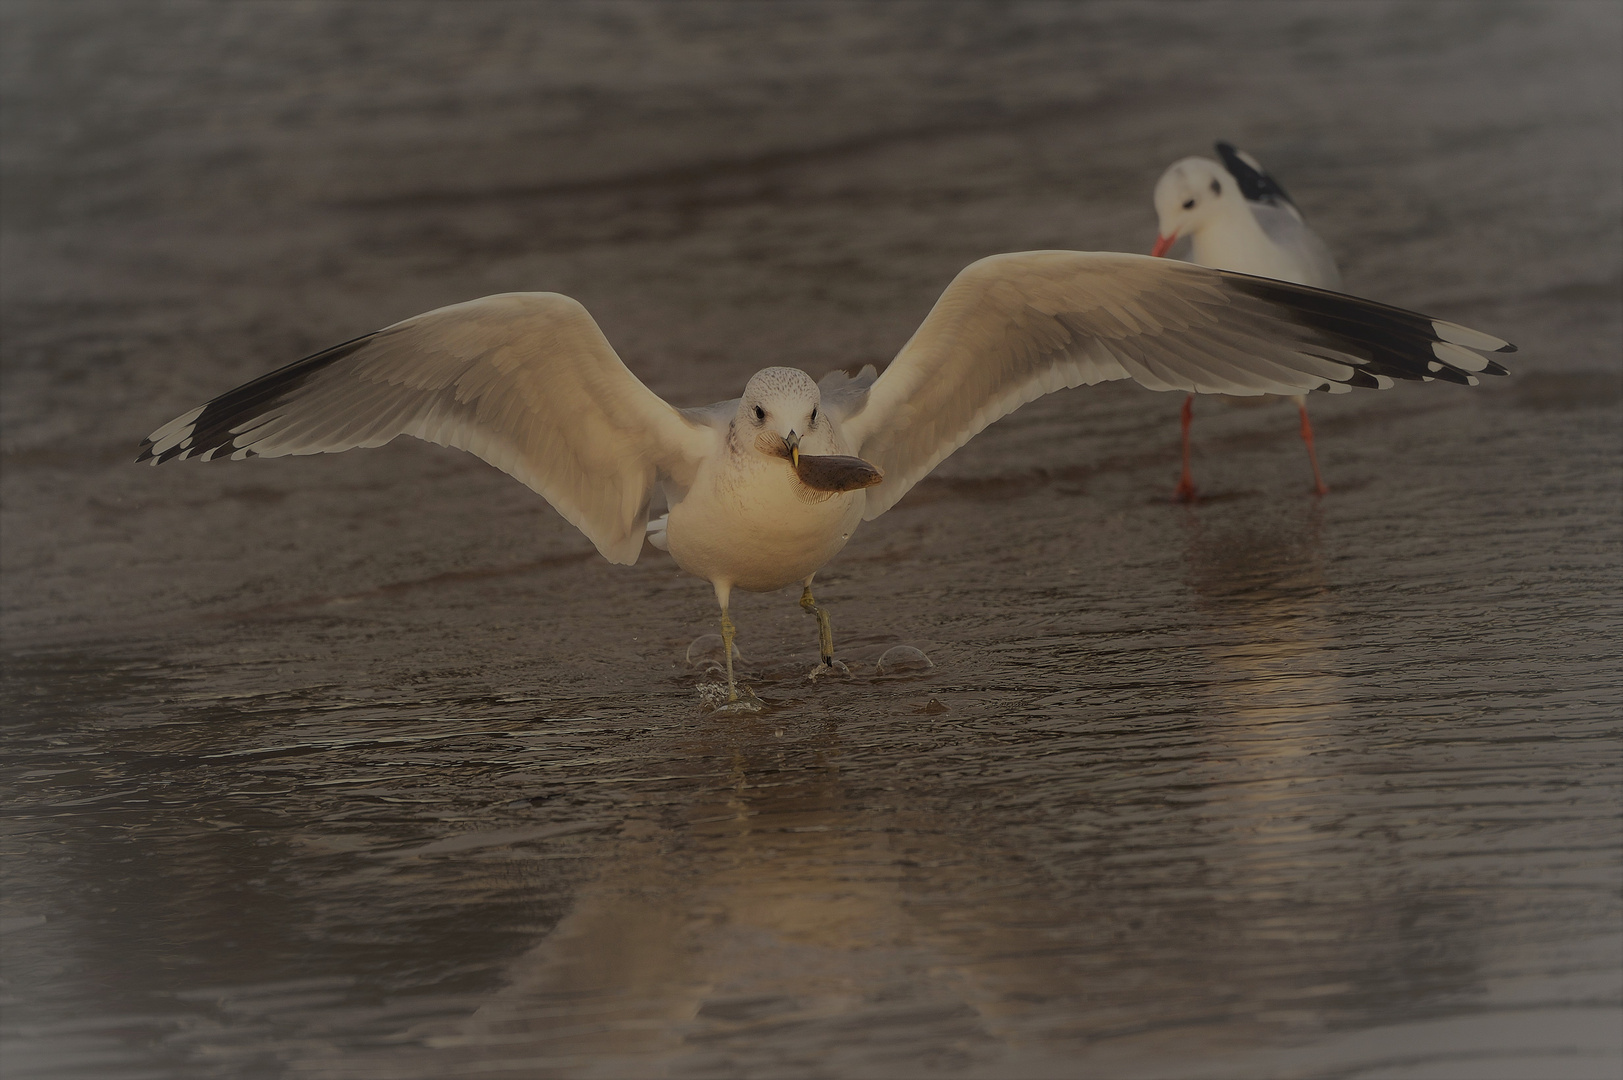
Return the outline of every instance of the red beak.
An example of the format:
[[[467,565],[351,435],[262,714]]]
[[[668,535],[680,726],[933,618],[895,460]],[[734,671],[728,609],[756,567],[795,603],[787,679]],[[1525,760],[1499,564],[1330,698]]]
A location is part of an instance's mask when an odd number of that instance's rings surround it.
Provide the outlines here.
[[[1159,257],[1164,256],[1177,239],[1176,234],[1169,236],[1158,236],[1150,254],[1155,257]]]

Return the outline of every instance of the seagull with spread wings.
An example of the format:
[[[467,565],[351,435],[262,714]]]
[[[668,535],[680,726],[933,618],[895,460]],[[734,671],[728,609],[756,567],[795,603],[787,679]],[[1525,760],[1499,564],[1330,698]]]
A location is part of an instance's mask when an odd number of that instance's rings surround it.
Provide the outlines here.
[[[843,547],[860,523],[883,514],[946,457],[988,425],[1039,396],[1064,388],[1130,378],[1153,390],[1248,396],[1389,387],[1398,379],[1476,384],[1478,374],[1506,374],[1481,352],[1514,350],[1497,337],[1408,311],[1309,287],[1133,254],[1039,251],[989,256],[961,271],[884,373],[832,374],[819,383],[800,370],[770,366],[751,377],[739,399],[690,410],[673,407],[646,388],[621,361],[582,304],[556,293],[508,293],[440,308],[325,350],[234,389],[156,429],[143,443],[138,462],[303,455],[379,446],[402,434],[469,451],[538,492],[614,563],[634,564],[646,539],[669,551],[681,568],[712,583],[720,609],[729,703],[740,703],[732,660],[735,629],[727,613],[731,590],[769,591],[802,582],[801,606],[817,619],[822,669],[835,663],[831,628],[810,587],[815,574]],[[648,521],[655,487],[663,490],[669,513]]]

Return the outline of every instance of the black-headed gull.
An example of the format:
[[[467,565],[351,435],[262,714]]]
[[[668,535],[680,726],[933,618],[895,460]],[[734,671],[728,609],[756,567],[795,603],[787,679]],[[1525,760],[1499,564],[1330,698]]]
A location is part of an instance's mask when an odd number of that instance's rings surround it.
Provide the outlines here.
[[[1215,144],[1223,164],[1199,157],[1184,158],[1168,168],[1155,186],[1154,203],[1158,217],[1158,235],[1152,254],[1184,259],[1205,266],[1283,280],[1334,291],[1341,290],[1341,274],[1327,246],[1304,222],[1300,212],[1279,183],[1250,155],[1221,140]],[[1186,502],[1196,497],[1189,458],[1193,396],[1184,400],[1181,416],[1183,470],[1175,495]],[[1308,454],[1318,496],[1328,493],[1316,459],[1313,433],[1303,395],[1293,395],[1300,416],[1300,432]]]
[[[860,522],[880,516],[957,447],[1025,402],[1062,388],[1130,377],[1152,389],[1249,396],[1390,387],[1395,379],[1439,378],[1464,384],[1505,369],[1479,353],[1513,348],[1491,335],[1374,302],[1132,253],[1037,251],[987,257],[961,271],[883,374],[834,372],[819,384],[799,370],[771,366],[751,377],[741,398],[697,409],[674,408],[647,389],[624,365],[580,303],[553,292],[503,294],[437,309],[321,352],[243,385],[165,424],[146,438],[137,461],[269,457],[379,446],[402,434],[470,451],[539,492],[613,563],[635,563],[647,533],[685,570],[712,582],[721,613],[730,703],[740,702],[731,664],[735,629],[727,614],[730,590],[771,591],[800,581],[803,607],[817,617],[823,669],[834,662],[829,620],[812,598],[811,578],[843,547]],[[655,485],[662,487],[670,512],[648,524]]]

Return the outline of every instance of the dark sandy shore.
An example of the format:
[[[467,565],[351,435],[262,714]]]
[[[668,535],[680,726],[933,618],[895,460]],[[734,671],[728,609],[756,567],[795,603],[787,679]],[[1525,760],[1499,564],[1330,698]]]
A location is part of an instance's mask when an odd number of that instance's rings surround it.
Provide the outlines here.
[[[4,876],[0,915],[6,1077],[784,1076],[1613,1077],[1622,1061],[1618,650],[1623,457],[1623,18],[1614,4],[967,5],[65,4],[0,5],[3,93]],[[1284,182],[1341,260],[1349,290],[1499,333],[1521,345],[1508,378],[1314,400],[1329,497],[1313,499],[1290,408],[1200,409],[1195,462],[1206,501],[1176,506],[1178,398],[1119,384],[1049,396],[984,433],[854,540],[819,579],[853,680],[807,685],[816,634],[790,593],[736,599],[746,669],[772,708],[745,720],[704,713],[685,649],[715,618],[710,590],[651,549],[634,568],[612,567],[537,497],[470,456],[410,442],[340,456],[136,469],[135,446],[157,424],[269,368],[425,309],[497,291],[549,288],[583,300],[634,372],[678,405],[731,397],[757,367],[885,364],[958,268],[987,253],[1044,247],[1147,251],[1154,178],[1220,136],[1253,150]],[[933,671],[879,679],[873,662],[896,643],[925,649]]]

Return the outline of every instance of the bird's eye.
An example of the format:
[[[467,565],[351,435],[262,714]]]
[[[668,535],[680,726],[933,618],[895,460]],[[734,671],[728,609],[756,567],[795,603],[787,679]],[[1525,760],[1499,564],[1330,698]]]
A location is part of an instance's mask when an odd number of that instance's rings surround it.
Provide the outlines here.
[[[815,424],[817,416],[817,410],[815,406],[811,412],[810,417],[811,423]]]
[[[1181,206],[1185,209],[1192,209],[1195,205],[1197,201],[1192,198],[1185,201]]]
[[[764,421],[765,417],[765,410],[759,405],[755,407],[755,414],[757,421]]]
[[[1215,195],[1221,195],[1222,189],[1220,182],[1215,178],[1210,182],[1211,189]]]

